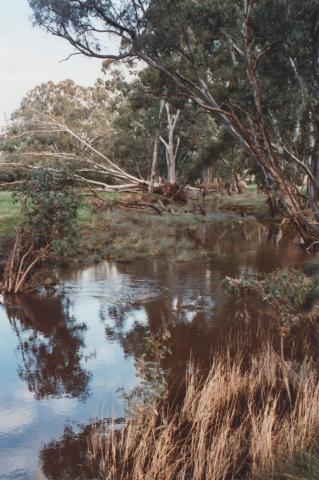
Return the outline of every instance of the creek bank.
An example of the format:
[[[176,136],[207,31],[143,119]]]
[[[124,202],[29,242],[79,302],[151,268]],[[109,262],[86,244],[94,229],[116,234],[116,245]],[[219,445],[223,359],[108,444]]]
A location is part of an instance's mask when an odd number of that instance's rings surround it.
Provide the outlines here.
[[[122,262],[130,262],[147,257],[164,256],[178,262],[186,262],[209,257],[215,252],[219,242],[228,242],[230,250],[232,242],[237,242],[238,236],[249,243],[261,235],[266,236],[268,217],[263,198],[255,192],[229,197],[219,194],[210,195],[203,201],[197,196],[191,196],[187,205],[174,205],[171,211],[159,215],[152,211],[139,211],[112,206],[112,201],[108,208],[97,208],[88,201],[79,210],[79,227],[73,253],[58,261],[45,262],[44,268],[38,270],[39,285],[51,287],[56,281],[54,266],[91,265],[107,260]],[[13,234],[7,233],[0,236],[0,279],[3,275],[3,265],[13,245]]]
[[[262,238],[270,240],[274,243],[280,242],[280,228],[274,228],[274,224],[259,221],[254,214],[239,213],[231,210],[210,212],[205,215],[181,212],[177,214],[168,213],[161,216],[151,213],[114,209],[98,212],[93,214],[90,222],[80,225],[72,256],[68,256],[57,261],[47,261],[36,273],[37,284],[44,286],[51,287],[58,281],[54,272],[55,266],[64,267],[96,264],[105,261],[130,262],[149,257],[166,257],[175,262],[187,262],[210,258],[220,250],[222,244],[229,252],[234,251],[239,239],[251,246]],[[13,237],[8,235],[0,238],[0,274],[3,275],[4,263],[8,256],[13,244]]]
[[[182,213],[178,215],[167,214],[160,216],[144,213],[113,210],[111,211],[101,212],[95,217],[90,225],[83,228],[79,240],[76,253],[76,261],[83,263],[97,262],[105,260],[120,261],[132,261],[147,257],[158,256],[168,256],[174,261],[189,261],[206,257],[210,255],[219,240],[219,234],[225,236],[229,235],[231,230],[238,230],[243,237],[248,236],[250,227],[254,230],[258,222],[254,216],[243,218],[239,215],[231,212],[216,212],[205,215]]]
[[[201,231],[200,239],[204,245],[206,240],[211,257],[189,263],[174,262],[168,257],[155,257],[127,264],[107,262],[92,267],[60,272],[64,286],[54,293],[42,291],[32,295],[9,298],[3,315],[10,321],[2,323],[17,335],[18,352],[12,345],[13,360],[8,354],[8,350],[2,350],[2,357],[8,368],[12,367],[13,373],[24,372],[23,378],[28,395],[25,401],[16,395],[15,388],[6,382],[10,376],[6,374],[3,383],[5,392],[12,389],[13,395],[9,397],[12,406],[23,411],[30,403],[36,413],[34,421],[40,425],[28,427],[26,436],[22,440],[19,431],[11,432],[5,446],[10,442],[11,454],[17,456],[23,443],[30,445],[30,460],[36,464],[39,456],[44,475],[50,478],[100,478],[86,473],[84,459],[93,459],[87,449],[90,426],[84,432],[68,428],[63,435],[63,425],[87,425],[96,413],[96,406],[102,397],[108,404],[107,413],[112,412],[116,418],[122,418],[122,410],[113,409],[114,399],[113,390],[99,390],[99,385],[111,385],[114,390],[123,387],[127,393],[133,385],[124,380],[136,371],[124,369],[118,356],[112,357],[115,348],[129,364],[141,363],[146,352],[149,356],[149,339],[156,339],[155,359],[161,357],[162,350],[157,347],[165,326],[170,330],[169,346],[173,355],[167,355],[160,366],[168,375],[170,398],[176,398],[174,387],[184,378],[191,353],[195,365],[211,368],[212,353],[219,347],[219,338],[224,340],[222,344],[229,347],[231,339],[236,340],[239,331],[246,342],[250,333],[251,345],[257,348],[255,331],[261,332],[259,325],[253,328],[255,316],[247,323],[236,316],[237,307],[224,303],[224,294],[220,283],[226,275],[237,277],[242,273],[262,275],[282,267],[296,267],[303,252],[293,246],[294,257],[286,255],[287,249],[278,248],[265,240],[267,229],[250,218],[217,214],[213,216],[216,221],[196,225],[196,232]],[[214,412],[214,396],[208,395],[203,411]],[[182,428],[176,432],[177,444],[167,444],[177,450],[184,440]],[[71,396],[72,412],[65,410],[65,391]],[[52,412],[48,409],[48,396],[57,393]],[[240,401],[242,381],[232,393]],[[155,377],[150,368],[143,368],[153,381],[160,369],[155,370]],[[100,466],[97,458],[93,465],[89,460],[88,468],[90,472]],[[87,390],[92,397],[86,404],[82,400]],[[41,431],[41,444],[31,444]],[[207,425],[212,432],[214,420],[213,413]],[[244,221],[243,230],[247,237],[243,237],[238,221]],[[148,443],[151,450],[158,445],[157,441]],[[231,429],[230,445],[237,432]],[[262,318],[262,325],[271,325],[267,318]],[[302,329],[296,337],[300,340],[306,330]],[[56,412],[60,402],[62,412],[59,418]],[[160,413],[153,420],[166,420]],[[189,411],[185,410],[182,420],[187,420]],[[208,447],[207,452],[214,455],[217,451]],[[227,426],[226,422],[220,424],[222,433]],[[6,459],[7,451],[3,448],[0,453]],[[198,400],[204,400],[199,387]],[[179,424],[168,422],[174,430]],[[230,385],[227,374],[224,378],[226,385]],[[275,339],[279,341],[281,336],[276,332]],[[97,360],[92,356],[92,352],[97,352]],[[156,433],[168,431],[156,428]],[[245,434],[242,440],[248,444]],[[78,440],[83,441],[81,450]],[[17,384],[21,388],[21,377]],[[17,397],[16,406],[12,399]],[[193,380],[200,380],[201,374]],[[55,425],[60,425],[58,433]],[[149,367],[155,366],[152,360]]]

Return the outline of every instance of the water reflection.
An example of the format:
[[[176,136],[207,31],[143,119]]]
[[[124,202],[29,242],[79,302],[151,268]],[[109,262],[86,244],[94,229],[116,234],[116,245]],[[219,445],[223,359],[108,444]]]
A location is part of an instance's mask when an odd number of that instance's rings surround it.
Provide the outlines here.
[[[88,444],[89,438],[94,429],[93,424],[89,424],[78,431],[80,429],[67,426],[61,439],[57,441],[52,441],[42,449],[40,457],[41,457],[42,471],[46,478],[50,480],[60,480],[63,478],[68,478],[73,480],[84,479],[94,479],[98,478],[98,469],[90,464],[88,456]]]
[[[155,258],[128,264],[104,264],[80,270],[61,272],[64,288],[58,293],[8,299],[5,310],[0,310],[0,383],[5,386],[0,392],[0,478],[21,479],[36,478],[40,450],[43,474],[50,479],[75,478],[95,478],[92,472],[80,466],[85,463],[87,451],[80,447],[85,446],[93,417],[120,416],[124,415],[123,400],[117,392],[120,387],[127,391],[136,385],[136,365],[145,351],[145,337],[150,333],[156,337],[165,329],[169,330],[172,353],[164,357],[162,366],[167,374],[169,387],[178,385],[184,376],[185,366],[191,355],[197,363],[208,364],[221,338],[230,343],[235,307],[226,297],[220,282],[226,275],[237,276],[243,273],[267,272],[286,264],[294,266],[303,261],[303,253],[293,246],[282,249],[274,243],[269,245],[266,228],[252,221],[240,223],[232,224],[201,225],[198,230],[187,232],[200,247],[209,246],[211,253],[209,257],[191,262],[179,262],[174,259]],[[86,424],[82,429],[73,425]]]
[[[159,259],[139,262],[133,265],[118,264],[117,268],[122,277],[133,272],[136,277],[143,280],[144,285],[150,284],[152,290],[157,289],[157,294],[133,298],[129,301],[101,305],[100,317],[105,325],[106,340],[119,343],[127,356],[132,356],[137,364],[144,351],[144,338],[149,332],[156,336],[165,328],[170,332],[172,354],[164,360],[163,365],[167,372],[170,384],[178,384],[183,377],[186,365],[191,356],[196,363],[204,365],[210,364],[214,351],[220,347],[221,341],[228,345],[236,322],[237,307],[235,300],[227,296],[221,283],[225,276],[253,275],[257,272],[269,272],[283,265],[296,266],[304,261],[304,254],[297,247],[292,245],[283,249],[265,240],[268,231],[252,228],[248,242],[243,244],[241,230],[237,227],[227,226],[226,231],[231,230],[233,243],[231,252],[228,242],[216,243],[209,260],[188,263],[170,262]],[[218,228],[209,234],[210,239],[216,238],[217,233],[222,236]],[[241,329],[249,327],[242,324]]]
[[[81,363],[85,355],[84,351],[85,347],[84,336],[87,326],[83,323],[78,323],[70,313],[70,300],[58,295],[46,296],[28,297],[17,296],[8,298],[6,302],[6,312],[11,325],[18,338],[18,348],[19,356],[18,371],[19,377],[27,383],[29,391],[35,394],[36,399],[51,397],[77,397],[85,400],[89,394],[89,387],[90,373],[84,369]]]

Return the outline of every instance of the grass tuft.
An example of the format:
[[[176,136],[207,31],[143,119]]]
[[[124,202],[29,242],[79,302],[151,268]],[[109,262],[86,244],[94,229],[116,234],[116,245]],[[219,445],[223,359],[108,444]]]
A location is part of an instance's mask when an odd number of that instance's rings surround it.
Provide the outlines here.
[[[303,479],[312,480],[318,478],[318,462],[308,457],[297,456],[302,452],[315,453],[319,445],[319,388],[317,370],[310,360],[305,359],[303,365],[298,366],[281,358],[268,343],[260,353],[252,355],[248,363],[239,356],[232,360],[226,355],[215,358],[207,378],[203,379],[199,371],[190,368],[186,380],[185,394],[178,406],[168,408],[164,401],[141,410],[139,414],[127,421],[123,429],[107,428],[101,431],[97,429],[91,436],[90,447],[93,462],[98,462],[103,480],[191,480],[212,480]]]

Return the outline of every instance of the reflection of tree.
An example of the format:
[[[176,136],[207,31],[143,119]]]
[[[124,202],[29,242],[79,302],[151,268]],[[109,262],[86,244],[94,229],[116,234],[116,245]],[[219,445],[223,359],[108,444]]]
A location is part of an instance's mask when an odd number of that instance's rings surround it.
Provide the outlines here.
[[[132,356],[138,364],[145,351],[145,337],[150,334],[159,339],[164,329],[170,332],[170,345],[171,353],[164,358],[161,366],[169,375],[168,382],[179,382],[184,375],[186,366],[192,356],[196,363],[208,363],[215,338],[214,332],[217,328],[218,313],[214,297],[222,295],[219,284],[223,274],[216,274],[216,265],[214,265],[215,277],[211,275],[212,271],[206,262],[191,265],[174,264],[153,260],[150,267],[154,271],[147,271],[147,265],[143,264],[145,278],[157,278],[160,285],[166,287],[163,293],[154,299],[140,300],[135,303],[106,306],[101,310],[101,318],[105,325],[107,340],[119,343],[127,356]]]
[[[37,399],[48,397],[58,397],[65,396],[85,399],[88,395],[89,373],[83,369],[81,362],[83,358],[85,324],[77,324],[74,318],[69,314],[70,306],[67,300],[60,296],[43,296],[29,297],[13,297],[7,301],[6,306],[8,318],[19,340],[18,350],[21,355],[21,363],[18,370],[21,378],[26,381],[30,391],[34,393]]]
[[[101,318],[105,325],[107,340],[118,342],[122,347],[126,355],[135,358],[137,363],[144,352],[144,337],[150,331],[152,335],[160,336],[164,327],[170,331],[172,355],[163,360],[163,367],[170,372],[171,378],[177,381],[184,375],[185,367],[191,357],[197,364],[208,365],[214,353],[225,345],[230,348],[238,336],[246,327],[239,322],[238,307],[234,299],[228,298],[221,284],[225,276],[238,277],[243,274],[248,276],[257,272],[269,272],[280,266],[284,253],[285,262],[290,263],[298,262],[298,254],[291,252],[294,256],[289,257],[288,253],[267,241],[268,228],[251,219],[244,219],[240,221],[234,220],[206,223],[193,230],[177,232],[181,235],[191,235],[192,240],[198,240],[198,244],[205,247],[209,245],[212,253],[209,259],[184,264],[156,259],[137,263],[133,266],[122,264],[117,266],[119,273],[145,279],[145,285],[151,285],[147,297],[110,306],[104,306],[101,311]]]
[[[59,480],[63,479],[82,480],[95,480],[100,477],[99,473],[99,469],[101,458],[97,456],[92,462],[89,446],[91,441],[95,434],[106,427],[106,425],[112,423],[112,425],[123,424],[124,420],[120,418],[116,420],[112,419],[106,419],[76,428],[68,426],[65,429],[62,438],[45,445],[41,452],[41,460],[43,473],[48,480]]]
[[[98,478],[98,467],[94,462],[90,465],[88,454],[88,442],[93,430],[93,426],[89,425],[84,427],[81,431],[77,433],[70,427],[66,427],[63,436],[60,440],[51,442],[42,449],[41,453],[42,469],[46,479],[53,480],[70,479],[75,480],[84,479],[88,480]]]

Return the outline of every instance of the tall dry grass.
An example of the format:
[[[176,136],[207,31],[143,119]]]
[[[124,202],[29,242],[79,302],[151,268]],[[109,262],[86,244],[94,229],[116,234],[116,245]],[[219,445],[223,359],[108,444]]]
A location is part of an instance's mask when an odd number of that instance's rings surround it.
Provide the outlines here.
[[[288,465],[299,453],[316,454],[319,444],[319,394],[318,369],[313,361],[306,358],[302,363],[284,360],[268,342],[259,352],[252,355],[249,360],[239,355],[232,359],[226,355],[220,355],[214,360],[209,375],[202,379],[200,371],[189,367],[182,400],[169,407],[163,402],[140,410],[140,414],[128,420],[122,429],[116,428],[98,429],[91,435],[90,450],[93,462],[99,462],[99,469],[104,480],[229,480],[269,478],[276,478],[276,470],[283,461]],[[308,478],[304,477],[282,476],[279,478]]]

